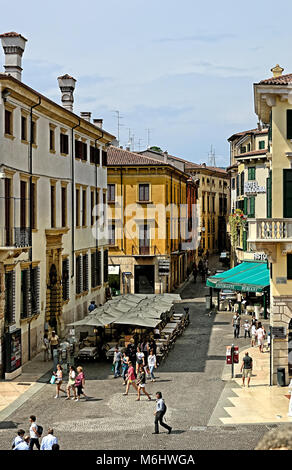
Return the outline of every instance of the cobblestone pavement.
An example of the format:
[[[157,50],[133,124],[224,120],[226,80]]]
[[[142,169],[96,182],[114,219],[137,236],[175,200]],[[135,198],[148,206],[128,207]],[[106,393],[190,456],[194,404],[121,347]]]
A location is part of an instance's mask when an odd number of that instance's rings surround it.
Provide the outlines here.
[[[233,426],[215,425],[210,426],[209,421],[227,383],[221,380],[225,359],[225,346],[231,343],[233,336],[230,313],[222,313],[210,317],[206,315],[204,294],[209,292],[200,281],[194,284],[192,280],[184,286],[182,294],[183,302],[176,305],[176,311],[183,311],[183,307],[188,306],[190,311],[191,324],[177,342],[166,360],[157,371],[157,383],[147,382],[147,388],[154,400],[156,391],[160,390],[165,398],[168,408],[166,420],[173,428],[173,433],[169,435],[163,431],[158,435],[152,435],[155,405],[155,401],[149,401],[142,396],[141,401],[137,403],[134,389],[127,397],[123,396],[124,389],[121,379],[114,380],[110,371],[111,367],[109,363],[99,364],[89,364],[85,366],[86,380],[86,392],[90,398],[87,402],[82,399],[78,402],[67,401],[62,397],[54,400],[55,387],[47,383],[38,391],[0,423],[0,449],[9,449],[17,428],[21,427],[28,430],[28,418],[30,414],[35,414],[39,423],[46,429],[52,425],[60,442],[61,449],[130,449],[137,450],[240,449],[253,449],[260,438],[272,426],[266,425],[239,425]],[[246,345],[247,340],[239,337],[238,344],[241,348]]]

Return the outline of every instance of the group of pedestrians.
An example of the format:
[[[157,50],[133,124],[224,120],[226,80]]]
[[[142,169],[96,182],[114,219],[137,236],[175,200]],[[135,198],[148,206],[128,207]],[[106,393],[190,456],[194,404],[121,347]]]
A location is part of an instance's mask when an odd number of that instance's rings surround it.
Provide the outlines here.
[[[123,377],[123,385],[127,387],[123,395],[128,396],[130,387],[133,387],[137,394],[136,401],[141,401],[141,392],[147,397],[148,401],[151,401],[151,397],[146,388],[146,379],[150,379],[154,383],[156,379],[154,371],[158,366],[156,355],[156,343],[154,339],[144,338],[140,344],[135,344],[133,340],[128,344],[128,346],[122,353],[117,345],[114,353],[113,364],[114,378]],[[163,398],[161,392],[157,392],[156,395],[155,425],[155,434],[159,434],[159,424],[168,430],[169,435],[173,429],[163,421],[163,419],[167,409]]]
[[[197,266],[196,262],[193,263],[193,267],[192,270],[195,284],[197,279],[198,273],[201,277],[202,282],[205,282],[206,278],[206,277],[208,274],[208,262],[209,254],[208,249],[206,253],[199,261]]]
[[[41,438],[43,431],[43,427],[37,424],[36,415],[31,415],[29,419],[30,426],[28,434],[22,429],[17,430],[17,435],[14,439],[12,443],[12,450],[33,450],[34,446],[39,450],[51,450],[55,451],[60,449],[58,442],[58,439],[54,436],[54,432],[53,428],[48,428],[47,435]]]
[[[268,349],[270,342],[270,334],[267,334],[265,329],[261,322],[257,320],[253,315],[250,323],[248,319],[245,320],[243,324],[239,312],[238,312],[233,316],[232,323],[234,334],[234,338],[239,338],[240,333],[240,329],[243,325],[244,329],[244,338],[251,338],[251,347],[254,347],[257,339],[259,349],[262,354],[264,351],[264,342],[267,337],[268,343]]]
[[[88,397],[84,392],[85,380],[85,375],[82,367],[78,366],[75,370],[75,367],[71,365],[69,369],[69,375],[66,390],[62,389],[61,387],[63,383],[63,370],[62,366],[58,363],[56,373],[54,371],[51,379],[51,383],[56,383],[56,394],[54,398],[57,399],[60,397],[60,391],[63,392],[66,400],[70,399],[75,401],[79,401],[82,394],[87,401]],[[71,397],[71,392],[73,393],[73,397]]]

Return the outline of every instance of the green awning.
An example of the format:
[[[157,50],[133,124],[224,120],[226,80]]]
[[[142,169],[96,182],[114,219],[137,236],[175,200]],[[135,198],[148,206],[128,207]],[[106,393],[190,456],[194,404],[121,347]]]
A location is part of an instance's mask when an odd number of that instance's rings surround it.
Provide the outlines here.
[[[270,283],[270,275],[267,263],[253,262],[242,262],[242,263],[231,269],[218,274],[207,279],[206,285],[213,288],[220,289],[226,289],[245,292],[261,292],[269,287]]]

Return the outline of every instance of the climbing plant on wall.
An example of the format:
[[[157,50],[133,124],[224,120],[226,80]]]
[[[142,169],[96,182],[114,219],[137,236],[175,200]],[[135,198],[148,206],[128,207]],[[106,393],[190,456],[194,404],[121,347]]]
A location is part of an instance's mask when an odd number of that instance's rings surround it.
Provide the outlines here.
[[[236,209],[234,213],[229,216],[230,232],[232,244],[234,246],[236,245],[238,234],[238,230],[243,231],[247,230],[246,229],[246,217],[241,209]]]

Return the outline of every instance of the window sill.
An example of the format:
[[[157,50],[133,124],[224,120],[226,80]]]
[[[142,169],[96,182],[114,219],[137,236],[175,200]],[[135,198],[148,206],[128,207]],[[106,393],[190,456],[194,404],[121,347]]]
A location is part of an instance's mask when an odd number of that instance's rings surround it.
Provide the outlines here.
[[[69,155],[65,153],[60,153],[60,157],[61,156],[67,157]]]
[[[100,289],[101,287],[101,285],[94,287],[91,288],[91,291],[96,291]]]
[[[14,140],[15,138],[16,137],[10,134],[4,134],[4,137],[9,138],[7,139]]]
[[[28,145],[30,143],[26,140],[21,140],[21,143]]]
[[[142,201],[138,200],[137,202],[136,200],[136,203],[141,204],[153,204],[153,202],[151,201]]]
[[[49,152],[52,154],[56,154],[56,150],[52,149],[49,149]]]
[[[63,300],[62,305],[67,305],[70,301],[70,299],[66,299],[68,300]]]

